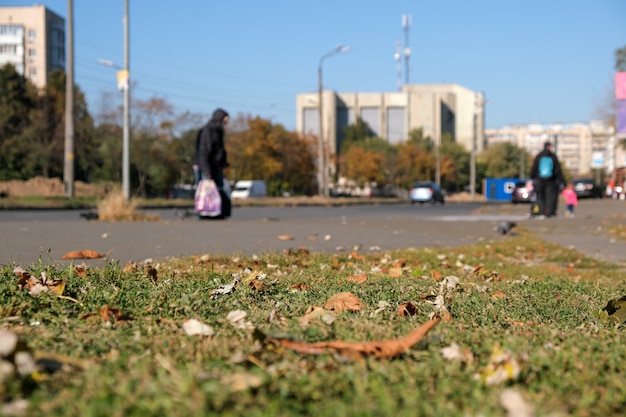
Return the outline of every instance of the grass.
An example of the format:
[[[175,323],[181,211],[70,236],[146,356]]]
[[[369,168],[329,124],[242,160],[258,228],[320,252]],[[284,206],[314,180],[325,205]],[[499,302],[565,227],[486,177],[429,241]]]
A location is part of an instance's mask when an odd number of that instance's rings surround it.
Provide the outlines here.
[[[514,389],[542,416],[618,416],[626,406],[626,385],[622,370],[626,356],[623,329],[599,320],[599,314],[608,301],[626,294],[623,272],[615,266],[587,258],[578,253],[522,234],[500,243],[434,250],[412,250],[367,254],[324,255],[295,250],[280,254],[270,252],[257,258],[197,256],[155,265],[107,265],[104,269],[31,265],[27,272],[37,278],[64,280],[65,284],[61,298],[50,291],[34,297],[21,287],[11,265],[0,269],[0,315],[4,329],[16,333],[37,358],[62,369],[14,377],[1,385],[0,395],[5,405],[25,398],[28,416],[161,416],[165,415],[286,416],[427,416],[507,415],[499,400],[504,389]],[[392,359],[356,358],[337,353],[306,356],[258,337],[261,333],[309,342],[340,340],[361,341],[400,338],[426,321],[433,310],[432,295],[440,292],[442,280],[452,275],[460,284],[445,293],[445,302],[454,319],[438,324],[419,344]],[[305,326],[299,320],[311,306],[323,306],[330,297],[341,292],[351,292],[367,306],[363,310],[333,314],[334,321],[315,319]],[[498,346],[510,354],[508,365],[520,366],[519,374],[492,386],[480,379],[491,362],[490,355]],[[193,318],[212,327],[213,336],[187,335],[182,325]],[[459,359],[447,360],[441,350],[456,343],[463,354]],[[414,316],[398,316],[398,307],[408,301],[417,308]],[[359,285],[347,279],[364,272],[367,280]],[[245,317],[235,322],[228,313],[243,310]],[[227,291],[236,278],[239,283]]]

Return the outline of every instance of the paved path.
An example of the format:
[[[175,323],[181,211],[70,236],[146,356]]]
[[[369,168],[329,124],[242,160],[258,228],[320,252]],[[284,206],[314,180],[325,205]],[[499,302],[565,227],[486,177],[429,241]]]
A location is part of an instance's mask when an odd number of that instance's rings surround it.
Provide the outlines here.
[[[230,255],[234,254],[249,255],[304,247],[310,250],[331,253],[350,250],[357,245],[363,251],[386,250],[410,247],[449,247],[510,238],[494,231],[498,223],[505,220],[517,221],[519,229],[525,228],[545,240],[576,249],[589,256],[626,265],[626,239],[616,239],[610,233],[609,227],[619,225],[626,227],[626,203],[608,200],[598,201],[585,200],[580,202],[576,219],[560,218],[541,220],[525,219],[528,205],[492,204],[477,204],[460,209],[451,204],[444,207],[430,208],[430,214],[420,207],[399,206],[395,207],[345,208],[241,208],[234,218],[224,221],[200,221],[194,218],[178,219],[174,216],[159,222],[114,223],[78,220],[56,220],[49,218],[38,220],[16,220],[0,222],[0,264],[16,263],[25,266],[40,262],[44,264],[68,264],[59,258],[68,251],[88,249],[110,254],[106,260],[87,260],[88,265],[101,266],[111,261],[123,264],[129,261],[162,260],[172,257],[208,254]],[[291,235],[294,240],[279,240],[280,235]],[[260,210],[278,214],[259,216]],[[305,216],[292,210],[304,210]]]

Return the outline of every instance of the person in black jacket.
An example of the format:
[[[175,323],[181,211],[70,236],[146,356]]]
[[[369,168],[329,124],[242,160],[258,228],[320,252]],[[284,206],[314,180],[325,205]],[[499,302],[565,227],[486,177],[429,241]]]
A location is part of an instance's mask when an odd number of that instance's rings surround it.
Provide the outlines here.
[[[208,123],[199,130],[196,140],[196,155],[194,160],[194,164],[199,172],[201,179],[213,179],[222,197],[222,216],[226,217],[230,216],[230,197],[224,192],[224,177],[223,170],[229,166],[227,155],[224,145],[224,128],[229,119],[229,114],[224,110],[219,108],[214,111],[212,116]]]
[[[536,194],[539,211],[538,218],[551,217],[556,215],[559,193],[564,180],[559,161],[557,157],[552,151],[552,144],[549,142],[544,142],[544,149],[535,158],[530,172],[530,176],[534,183],[534,187]]]

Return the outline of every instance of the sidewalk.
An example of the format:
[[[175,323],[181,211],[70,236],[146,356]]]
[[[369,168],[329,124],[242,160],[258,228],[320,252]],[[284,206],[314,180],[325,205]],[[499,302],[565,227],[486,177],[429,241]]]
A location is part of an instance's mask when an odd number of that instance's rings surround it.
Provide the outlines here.
[[[565,208],[563,204],[559,204],[559,215],[555,218],[539,220],[531,217],[518,223],[518,227],[525,228],[544,240],[569,248],[575,249],[589,257],[614,263],[626,265],[626,239],[611,233],[611,229],[621,228],[626,230],[626,203],[622,201],[603,199],[604,200],[580,199],[575,218],[565,218],[564,213]],[[528,211],[528,205],[519,205],[501,206],[496,209],[501,213],[511,213],[523,217]],[[497,208],[483,206],[482,210],[489,211]]]

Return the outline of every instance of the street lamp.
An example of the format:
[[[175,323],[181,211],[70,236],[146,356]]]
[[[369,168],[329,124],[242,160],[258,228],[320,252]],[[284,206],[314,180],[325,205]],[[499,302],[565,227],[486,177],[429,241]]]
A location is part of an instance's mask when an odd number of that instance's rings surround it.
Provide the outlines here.
[[[124,198],[128,201],[130,192],[129,179],[129,113],[130,115],[128,94],[129,90],[129,75],[127,70],[114,63],[113,61],[102,59],[98,59],[98,63],[101,65],[116,69],[117,71],[118,87],[124,94],[123,134],[122,181],[123,185],[122,186]]]
[[[328,175],[326,163],[326,154],[324,150],[325,138],[324,139],[323,107],[323,103],[322,99],[323,95],[322,68],[323,61],[333,55],[340,53],[347,53],[352,49],[348,46],[338,45],[330,51],[322,56],[319,61],[318,72],[318,91],[319,97],[318,101],[319,107],[319,124],[318,147],[318,192],[320,196],[328,197],[329,193],[328,186]]]
[[[117,69],[118,87],[124,92],[123,132],[122,185],[124,199],[128,201],[130,197],[130,166],[129,153],[130,131],[130,91],[129,58],[129,29],[128,6],[129,0],[124,0],[124,16],[123,20],[124,30],[124,66],[122,69],[113,62],[108,60],[98,59],[99,64]]]

